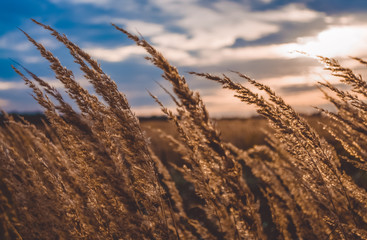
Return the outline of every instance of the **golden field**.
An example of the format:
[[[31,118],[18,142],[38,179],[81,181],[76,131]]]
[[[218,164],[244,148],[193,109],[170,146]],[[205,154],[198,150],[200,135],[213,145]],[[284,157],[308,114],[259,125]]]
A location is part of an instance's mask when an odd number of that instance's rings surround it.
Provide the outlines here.
[[[31,89],[35,100],[42,106],[47,120],[41,125],[36,125],[3,112],[0,135],[0,239],[7,239],[367,239],[366,147],[367,143],[367,83],[351,70],[342,66],[336,60],[318,56],[319,60],[332,75],[338,77],[343,87],[339,88],[326,81],[318,84],[325,97],[336,109],[332,112],[319,108],[319,116],[305,117],[299,114],[269,87],[241,73],[232,73],[247,82],[241,85],[226,75],[217,76],[206,73],[189,73],[217,83],[230,91],[245,104],[251,104],[262,117],[245,120],[212,120],[199,93],[191,90],[186,81],[161,53],[143,39],[113,25],[118,30],[148,52],[147,60],[162,71],[162,77],[171,85],[171,89],[163,89],[177,106],[174,111],[165,107],[158,98],[151,94],[169,121],[139,121],[124,94],[119,91],[116,84],[93,58],[65,36],[50,27],[34,20],[67,48],[86,78],[93,86],[96,94],[91,94],[76,81],[73,72],[62,65],[60,61],[40,43],[24,32],[28,39],[48,62],[55,75],[77,107],[72,107],[59,91],[27,68],[16,63],[13,68]],[[354,58],[359,64],[367,65],[363,59]],[[248,85],[258,90],[253,92]]]

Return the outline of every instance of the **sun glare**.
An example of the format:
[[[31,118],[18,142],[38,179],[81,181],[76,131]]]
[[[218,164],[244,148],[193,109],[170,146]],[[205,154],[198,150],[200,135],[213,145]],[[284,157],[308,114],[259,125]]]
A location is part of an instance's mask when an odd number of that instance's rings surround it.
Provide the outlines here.
[[[311,55],[320,55],[328,57],[360,56],[362,53],[367,51],[366,43],[367,39],[367,26],[335,26],[321,32],[317,36],[311,37],[301,37],[297,39],[297,43],[287,44],[282,47],[282,50],[288,51],[287,56],[295,55],[293,54],[289,54],[293,51],[302,51],[307,53]]]

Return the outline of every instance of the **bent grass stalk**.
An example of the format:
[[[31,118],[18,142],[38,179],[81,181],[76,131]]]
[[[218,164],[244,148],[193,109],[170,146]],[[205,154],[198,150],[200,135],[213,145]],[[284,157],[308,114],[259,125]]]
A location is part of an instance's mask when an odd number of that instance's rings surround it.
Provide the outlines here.
[[[343,90],[326,82],[320,84],[320,89],[336,108],[336,112],[319,109],[324,114],[325,132],[316,131],[289,105],[269,87],[237,71],[234,76],[244,79],[265,95],[255,93],[243,84],[236,83],[228,75],[216,76],[205,73],[191,73],[219,83],[225,88],[232,90],[241,101],[255,106],[259,114],[267,118],[274,131],[267,133],[267,144],[243,150],[223,140],[211,119],[200,94],[191,90],[186,81],[164,56],[144,39],[114,25],[114,27],[147,51],[147,59],[163,71],[162,77],[171,84],[173,93],[161,86],[176,105],[176,112],[168,110],[160,100],[149,93],[161,107],[162,111],[173,123],[178,133],[177,138],[158,130],[154,131],[161,139],[162,144],[168,144],[179,158],[161,159],[157,157],[131,108],[125,95],[119,91],[116,84],[102,69],[99,63],[74,43],[51,27],[33,20],[67,48],[87,80],[91,83],[98,96],[91,94],[77,82],[72,71],[68,69],[48,50],[24,31],[26,37],[49,63],[57,78],[64,86],[66,92],[76,104],[76,110],[65,100],[60,92],[28,69],[17,63],[12,67],[33,91],[33,97],[44,109],[48,122],[41,128],[3,113],[4,122],[0,128],[0,203],[1,239],[272,239],[367,239],[367,193],[344,169],[348,163],[361,173],[366,171],[367,120],[367,83],[350,69],[342,67],[335,59],[319,57],[331,74],[340,78],[340,82],[351,87],[351,91]],[[327,131],[341,146],[333,146],[324,139]],[[182,182],[193,187],[190,198],[182,187]],[[256,177],[256,187],[251,183],[250,176]],[[366,60],[354,58],[365,66]],[[271,233],[265,224],[272,226]]]

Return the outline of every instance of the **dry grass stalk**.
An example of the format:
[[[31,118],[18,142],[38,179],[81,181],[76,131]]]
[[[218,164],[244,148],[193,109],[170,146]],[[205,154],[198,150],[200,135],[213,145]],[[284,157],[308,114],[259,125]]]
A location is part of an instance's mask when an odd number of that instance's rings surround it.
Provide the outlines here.
[[[104,72],[99,64],[77,45],[51,27],[33,20],[67,47],[75,62],[103,101],[90,93],[77,82],[72,71],[63,66],[59,60],[41,44],[24,32],[28,39],[48,61],[58,80],[63,84],[68,95],[78,106],[74,110],[59,91],[20,64],[13,67],[31,89],[35,100],[43,107],[49,123],[40,129],[24,120],[18,122],[3,112],[4,123],[0,130],[0,238],[8,239],[274,239],[263,224],[269,220],[278,239],[367,239],[367,193],[343,170],[346,162],[361,171],[366,172],[367,121],[367,85],[362,78],[332,59],[319,57],[333,75],[339,77],[342,83],[350,86],[352,92],[340,89],[327,82],[319,84],[326,97],[337,109],[337,113],[320,109],[331,122],[324,127],[340,144],[341,148],[335,149],[279,96],[267,86],[240,73],[235,74],[266,94],[258,94],[227,76],[193,73],[219,83],[225,88],[231,89],[243,102],[254,105],[259,113],[268,119],[275,131],[268,134],[268,144],[245,151],[223,141],[214,125],[198,92],[191,91],[186,81],[164,56],[145,40],[117,26],[112,25],[148,52],[147,59],[163,71],[163,78],[171,84],[173,93],[161,86],[177,106],[176,112],[169,111],[155,96],[151,95],[161,107],[162,111],[175,125],[180,138],[175,138],[162,131],[155,131],[176,153],[179,159],[159,159],[151,148],[145,135],[124,94],[119,91],[115,82]],[[178,178],[194,188],[190,201],[178,182]],[[249,180],[253,174],[259,184],[255,187]],[[367,64],[363,59],[355,58],[360,64]],[[193,214],[192,207],[201,214]]]

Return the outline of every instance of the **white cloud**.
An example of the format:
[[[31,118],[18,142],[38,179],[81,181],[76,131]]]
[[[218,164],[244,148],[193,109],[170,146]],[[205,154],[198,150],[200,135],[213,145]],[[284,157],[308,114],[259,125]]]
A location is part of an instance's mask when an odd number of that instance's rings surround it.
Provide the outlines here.
[[[233,45],[233,37],[226,37],[225,35],[221,38],[213,38],[213,36],[209,34],[201,33],[197,35],[193,38],[190,38],[185,34],[166,33],[168,34],[162,34],[158,36],[151,38],[152,43],[157,46],[162,47],[174,48],[179,49],[190,51],[198,51],[208,49],[218,49],[224,46]]]
[[[169,15],[175,14],[173,15],[177,17],[168,24],[181,28],[189,35],[190,35],[193,42],[200,42],[210,44],[210,41],[219,41],[216,39],[230,38],[232,42],[224,41],[224,44],[233,43],[236,38],[241,37],[247,40],[255,40],[259,38],[275,32],[279,30],[277,25],[259,20],[253,18],[253,15],[248,8],[243,4],[239,4],[231,2],[219,2],[213,5],[213,8],[205,7],[198,4],[192,4],[188,2],[169,1],[165,3],[161,1],[154,1],[153,3],[164,12]]]
[[[42,79],[52,86],[58,89],[64,89],[64,85],[58,80],[53,78],[45,77],[41,77],[41,79]],[[87,87],[91,86],[91,82],[90,84],[87,79],[79,77],[79,78],[74,79],[79,83],[79,85],[83,87]]]
[[[14,32],[9,32],[5,34],[0,37],[0,48],[2,48],[8,50],[22,51],[29,50],[32,46],[33,45],[24,38],[26,37],[22,38],[21,39],[22,35],[20,31],[12,31]]]
[[[224,63],[240,61],[248,61],[266,59],[284,59],[294,57],[296,56],[289,53],[292,45],[287,44],[256,46],[237,48],[222,48],[214,50],[212,49],[197,49],[195,55],[190,54],[190,52],[185,49],[181,49],[170,47],[161,47],[153,44],[156,48],[159,51],[172,63],[179,66],[207,66],[220,65]],[[113,48],[91,48],[85,49],[90,55],[100,60],[111,62],[118,62],[126,60],[131,57],[141,55],[147,55],[146,51],[141,47],[133,45],[132,46],[128,46]]]
[[[202,52],[200,62],[196,64],[205,65],[219,65],[226,62],[231,61],[233,62],[238,61],[247,61],[263,59],[277,59],[287,57],[283,53],[278,47],[282,45],[267,45],[263,46],[258,46],[238,48],[225,48],[215,51],[207,51]]]
[[[190,54],[188,51],[169,47],[156,47],[169,61],[176,65],[183,66],[203,66],[218,65],[230,61],[246,61],[264,59],[270,59],[289,58],[287,50],[283,45],[268,45],[266,46],[259,46],[239,48],[224,48],[216,50],[197,50],[195,56]],[[141,47],[140,47],[134,45],[128,46],[113,48],[91,48],[85,49],[90,55],[100,60],[111,62],[118,62],[123,61],[133,56],[146,55],[146,51]]]
[[[241,24],[233,24],[229,21],[213,28],[204,26],[200,27],[192,27],[191,34],[165,33],[151,38],[151,41],[155,44],[159,46],[169,47],[187,50],[219,49],[225,47],[233,45],[238,37],[247,40],[252,41],[267,35],[278,31],[279,27],[275,25],[253,21],[247,21]],[[188,25],[192,24],[195,25],[195,23],[189,23]]]
[[[187,51],[179,49],[161,47],[157,49],[163,54],[163,56],[175,64],[183,64],[180,66],[187,66],[194,65],[198,62],[198,58],[191,55]]]
[[[142,34],[146,37],[155,36],[164,32],[165,31],[164,26],[165,25],[161,24],[149,22],[138,20],[134,20],[123,18],[112,18],[108,16],[103,16],[101,17],[97,17],[92,19],[91,22],[95,24],[106,23],[113,23],[117,25],[122,25],[123,28],[132,33],[138,33],[138,32]]]
[[[287,44],[282,46],[284,51],[288,50],[288,52],[296,50],[305,52],[311,55],[319,55],[329,57],[336,57],[357,56],[366,55],[367,51],[367,25],[352,25],[348,26],[332,26],[328,29],[321,32],[315,36],[305,37],[299,37],[296,43]]]
[[[52,38],[48,38],[50,37],[48,36],[37,40],[37,42],[42,44],[43,46],[49,50],[53,50],[59,47],[60,46],[62,45],[57,41]]]
[[[272,2],[274,0],[261,0],[259,1],[265,4],[268,4]]]
[[[321,17],[325,15],[324,14],[307,8],[303,5],[301,4],[289,4],[279,9],[271,10],[260,12],[256,12],[252,15],[256,18],[260,20],[274,22],[308,22]]]
[[[128,46],[106,49],[108,48],[88,48],[84,50],[89,53],[92,56],[100,60],[111,62],[118,62],[123,61],[133,56],[145,54],[145,50],[141,47],[140,47],[133,45],[132,46]]]
[[[4,90],[19,89],[24,89],[29,88],[23,83],[25,82],[18,82],[20,81],[15,82],[5,81],[0,81],[0,90]]]
[[[0,80],[0,90],[14,90],[29,89],[29,88],[25,83],[24,81],[4,81]],[[61,82],[56,79],[48,77],[43,77],[41,76],[39,77],[48,83],[52,86],[56,88],[60,89],[64,88],[64,86]],[[82,78],[77,78],[76,80],[82,87],[86,87],[92,85],[86,79]],[[31,78],[28,79],[32,80]]]
[[[34,63],[39,63],[45,60],[42,57],[38,56],[22,56],[22,61],[24,61],[24,62],[33,64]]]
[[[131,20],[120,18],[113,18],[110,22],[117,24],[123,24],[125,27],[125,29],[131,32],[137,32],[144,33],[144,36],[152,36],[157,35],[164,32],[164,26],[161,24],[159,24],[147,22],[136,20]]]

